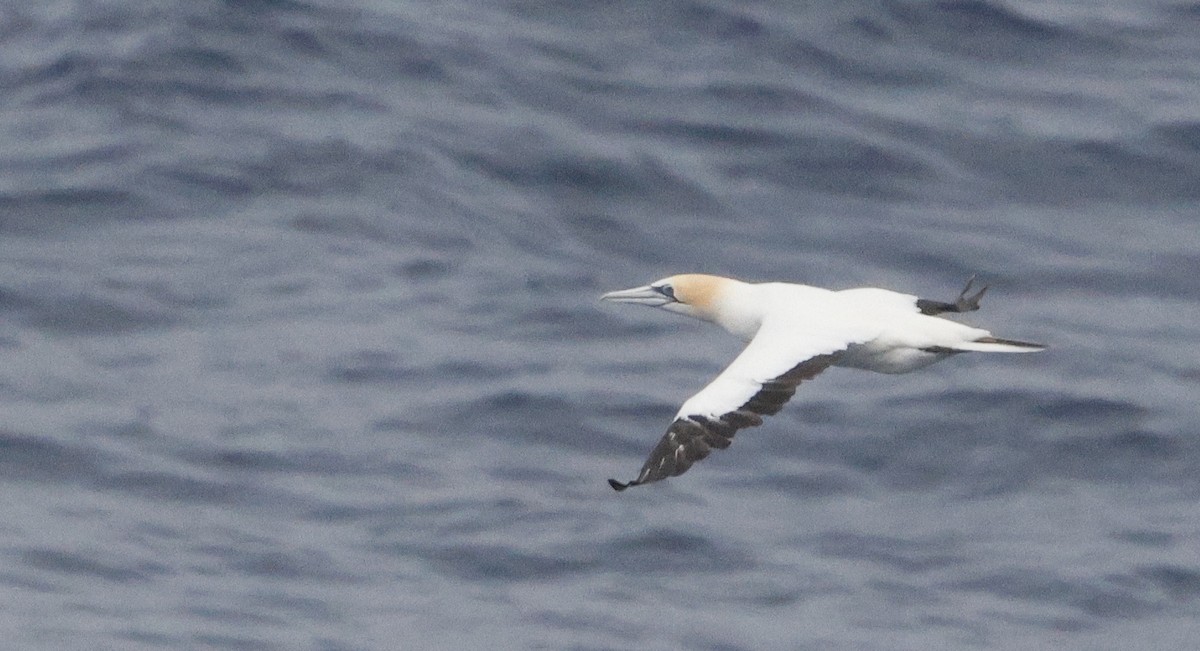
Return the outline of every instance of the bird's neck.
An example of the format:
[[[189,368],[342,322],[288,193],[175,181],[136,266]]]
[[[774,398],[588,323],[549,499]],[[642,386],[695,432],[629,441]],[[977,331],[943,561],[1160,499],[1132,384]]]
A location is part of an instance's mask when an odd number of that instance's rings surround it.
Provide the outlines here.
[[[732,334],[746,340],[753,338],[762,323],[764,311],[764,303],[757,286],[736,281],[724,289],[709,309],[699,316],[718,325]]]

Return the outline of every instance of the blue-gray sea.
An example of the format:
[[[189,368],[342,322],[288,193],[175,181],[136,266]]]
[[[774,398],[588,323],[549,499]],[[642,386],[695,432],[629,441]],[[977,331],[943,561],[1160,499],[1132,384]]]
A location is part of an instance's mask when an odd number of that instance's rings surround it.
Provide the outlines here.
[[[57,650],[694,649],[708,650],[1185,649],[1200,638],[1200,2],[1180,0],[848,0],[393,1],[375,0],[51,0],[0,7],[0,648]],[[838,287],[879,286],[948,302],[972,273],[991,286],[980,311],[958,317],[1007,337],[1050,344],[1040,355],[963,355],[911,375],[887,376],[836,368],[805,384],[784,411],[676,479],[616,494],[604,480],[632,478],[679,406],[734,358],[742,344],[714,326],[643,308],[598,302],[598,295],[686,271]]]

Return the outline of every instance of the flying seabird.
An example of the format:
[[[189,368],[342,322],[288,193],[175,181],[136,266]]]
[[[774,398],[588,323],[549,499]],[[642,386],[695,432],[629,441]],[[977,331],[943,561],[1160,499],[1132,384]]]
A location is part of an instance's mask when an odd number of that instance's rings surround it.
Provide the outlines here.
[[[601,299],[650,306],[716,323],[730,333],[750,342],[740,355],[708,385],[684,403],[663,437],[653,449],[636,478],[628,482],[608,481],[618,491],[682,474],[714,448],[727,448],[737,430],[762,424],[764,416],[775,414],[794,395],[797,385],[833,365],[893,374],[910,372],[963,352],[1023,353],[1044,350],[1043,345],[994,337],[990,332],[941,318],[938,314],[976,311],[987,286],[970,295],[974,276],[953,303],[940,302],[877,288],[859,288],[837,291],[799,284],[777,283],[753,284],[714,275],[686,274],[672,276],[644,286],[604,294]]]

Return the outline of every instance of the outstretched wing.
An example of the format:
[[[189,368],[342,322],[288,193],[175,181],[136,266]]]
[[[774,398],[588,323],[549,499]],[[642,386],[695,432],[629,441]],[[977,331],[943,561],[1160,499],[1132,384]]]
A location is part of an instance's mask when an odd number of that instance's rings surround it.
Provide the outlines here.
[[[763,417],[777,413],[794,394],[797,386],[834,364],[846,347],[872,339],[876,333],[859,328],[839,331],[827,326],[828,321],[819,324],[803,319],[782,319],[773,323],[765,323],[744,351],[706,387],[685,402],[663,437],[651,452],[636,479],[626,483],[610,479],[610,486],[619,491],[631,486],[649,483],[684,473],[694,463],[706,457],[715,448],[728,448],[737,430],[762,424]]]

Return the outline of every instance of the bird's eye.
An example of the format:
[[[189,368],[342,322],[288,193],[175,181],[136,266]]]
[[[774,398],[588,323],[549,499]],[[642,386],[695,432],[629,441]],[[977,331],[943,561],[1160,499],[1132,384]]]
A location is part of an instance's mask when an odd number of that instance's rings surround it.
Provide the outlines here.
[[[672,286],[668,284],[666,284],[653,288],[668,298],[672,300],[677,300]]]

